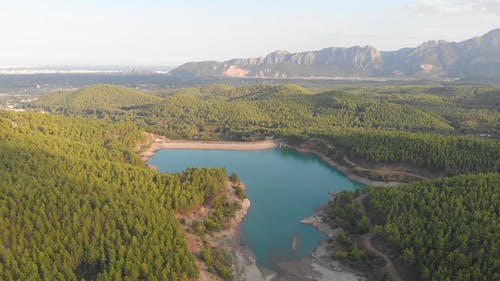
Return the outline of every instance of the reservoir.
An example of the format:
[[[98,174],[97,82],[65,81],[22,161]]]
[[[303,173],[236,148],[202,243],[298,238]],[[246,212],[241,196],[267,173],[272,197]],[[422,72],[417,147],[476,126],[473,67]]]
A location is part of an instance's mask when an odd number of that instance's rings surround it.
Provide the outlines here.
[[[361,186],[346,177],[315,155],[300,153],[290,149],[277,148],[268,150],[248,151],[208,150],[161,150],[156,153],[148,163],[158,167],[160,172],[178,172],[190,167],[225,167],[228,174],[237,173],[239,177],[247,186],[246,193],[251,202],[251,207],[241,226],[242,242],[252,250],[256,257],[259,264],[272,269],[276,269],[276,262],[281,261],[301,258],[310,254],[320,241],[327,238],[318,231],[309,225],[300,224],[301,220],[314,214],[315,208],[328,202],[330,197],[329,192],[336,192],[344,190],[352,190]]]

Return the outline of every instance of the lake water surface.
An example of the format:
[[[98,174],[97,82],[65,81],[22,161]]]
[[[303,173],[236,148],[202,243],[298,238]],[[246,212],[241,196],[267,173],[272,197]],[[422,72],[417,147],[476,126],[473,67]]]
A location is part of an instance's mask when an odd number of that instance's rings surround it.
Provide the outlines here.
[[[351,190],[361,186],[353,182],[313,154],[302,154],[293,150],[280,148],[260,151],[195,150],[164,150],[158,151],[149,163],[158,167],[160,172],[178,172],[184,170],[188,167],[226,167],[228,174],[235,172],[243,182],[247,184],[247,195],[252,204],[247,216],[244,220],[241,228],[242,236],[242,243],[246,244],[254,253],[259,264],[275,270],[277,261],[287,260],[299,258],[309,255],[312,251],[325,236],[312,227],[299,223],[302,219],[312,215],[316,207],[328,202],[330,191]],[[292,242],[295,238],[297,245],[295,251],[292,250]]]

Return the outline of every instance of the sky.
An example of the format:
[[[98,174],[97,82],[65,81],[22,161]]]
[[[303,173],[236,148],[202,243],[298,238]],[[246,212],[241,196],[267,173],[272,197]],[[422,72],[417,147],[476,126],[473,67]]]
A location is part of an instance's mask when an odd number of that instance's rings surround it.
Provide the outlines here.
[[[405,47],[414,47],[428,40],[462,41],[500,27],[500,0],[380,0],[376,1],[342,0],[184,0],[180,1],[156,0],[0,0],[0,66],[75,65],[141,65],[174,66],[190,61],[213,60],[225,60],[237,57],[259,57],[275,50],[301,51],[322,49],[328,47],[342,47],[371,45],[380,50],[394,50]]]

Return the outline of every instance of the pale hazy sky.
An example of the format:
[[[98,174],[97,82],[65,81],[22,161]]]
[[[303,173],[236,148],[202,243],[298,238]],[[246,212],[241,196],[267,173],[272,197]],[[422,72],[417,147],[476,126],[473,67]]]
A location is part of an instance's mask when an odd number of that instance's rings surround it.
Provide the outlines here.
[[[140,0],[0,0],[0,66],[12,65],[175,65],[188,61],[209,60],[223,60],[235,57],[259,57],[277,49],[293,51],[313,50],[333,46],[371,45],[380,50],[392,50],[404,47],[414,47],[426,40],[435,39],[458,41],[481,35],[492,29],[500,27],[500,0],[391,0],[369,1],[347,0],[186,0],[180,1]]]

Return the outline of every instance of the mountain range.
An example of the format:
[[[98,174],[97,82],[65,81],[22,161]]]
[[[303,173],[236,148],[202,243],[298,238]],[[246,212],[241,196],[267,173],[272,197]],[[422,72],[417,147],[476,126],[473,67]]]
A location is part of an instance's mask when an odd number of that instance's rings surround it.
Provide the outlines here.
[[[380,51],[371,46],[355,46],[347,48],[339,47],[331,47],[320,50],[291,53],[287,51],[275,51],[264,57],[232,59],[224,62],[211,61],[193,62],[186,63],[170,72],[171,75],[184,76],[236,77],[243,78],[333,78],[366,77],[419,78],[453,78],[476,77],[500,77],[500,27],[478,37],[459,42],[435,41],[427,41],[415,48],[405,48],[394,51]]]

